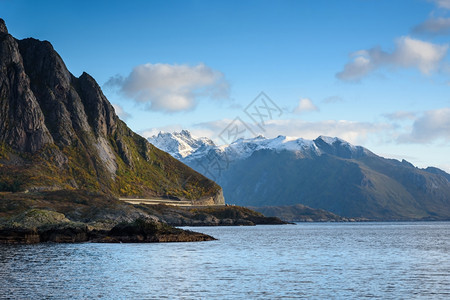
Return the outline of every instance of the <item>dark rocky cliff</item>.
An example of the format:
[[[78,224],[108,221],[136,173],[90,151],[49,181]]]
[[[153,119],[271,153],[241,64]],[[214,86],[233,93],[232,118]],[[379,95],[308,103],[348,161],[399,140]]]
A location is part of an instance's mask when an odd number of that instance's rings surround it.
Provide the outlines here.
[[[23,60],[17,42],[12,36],[8,34],[4,21],[0,19],[0,65],[1,69],[0,78],[0,141],[5,142],[13,148],[19,151],[34,152],[40,149],[45,145],[54,142],[44,122],[44,115],[35,96],[31,90],[30,81],[25,71]]]
[[[0,18],[0,191],[63,189],[71,188],[97,190],[122,196],[165,196],[182,199],[195,199],[215,197],[222,194],[218,185],[151,145],[144,139],[129,129],[119,118],[94,79],[86,73],[77,78],[68,71],[63,61],[49,42],[32,39],[17,40],[8,33],[5,23]]]

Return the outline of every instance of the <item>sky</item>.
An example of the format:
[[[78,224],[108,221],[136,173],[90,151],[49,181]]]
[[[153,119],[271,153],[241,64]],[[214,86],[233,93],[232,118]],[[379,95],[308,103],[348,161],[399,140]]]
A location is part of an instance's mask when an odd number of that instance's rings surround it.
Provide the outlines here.
[[[87,72],[95,78],[121,118],[135,131],[146,137],[165,131],[190,130],[195,136],[208,136],[220,144],[232,141],[231,128],[249,137],[261,135],[271,138],[281,135],[313,139],[321,135],[339,137],[354,144],[363,146],[384,157],[407,160],[419,167],[435,166],[450,171],[450,0],[352,0],[332,1],[314,0],[292,1],[89,1],[46,1],[0,0],[0,17],[4,19],[10,33],[18,39],[31,37],[50,41],[75,77]]]

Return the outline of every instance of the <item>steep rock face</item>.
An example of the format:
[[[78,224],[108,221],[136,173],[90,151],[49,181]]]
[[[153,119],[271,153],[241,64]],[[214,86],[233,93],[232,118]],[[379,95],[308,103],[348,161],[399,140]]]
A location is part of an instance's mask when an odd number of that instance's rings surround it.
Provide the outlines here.
[[[198,199],[194,201],[193,202],[194,205],[223,205],[225,204],[225,200],[222,189],[218,193],[213,196],[205,197]]]
[[[105,136],[114,134],[117,128],[117,122],[118,118],[112,106],[103,94],[97,83],[91,76],[84,72],[79,79],[79,91],[88,116],[89,123],[97,136],[101,135]]]
[[[94,79],[86,73],[77,78],[68,71],[63,61],[49,42],[32,39],[16,40],[8,33],[4,22],[0,18],[0,182],[0,190],[14,191],[27,189],[38,190],[77,188],[102,191],[125,196],[158,196],[193,200],[220,197],[221,190],[218,185],[151,145],[143,138],[131,131],[119,118]]]
[[[62,146],[71,145],[74,140],[74,129],[81,129],[88,132],[87,120],[81,100],[74,88],[73,84],[76,80],[67,70],[62,60],[54,50],[50,43],[44,42],[29,38],[18,42],[23,59],[26,72],[30,79],[32,91],[38,100],[41,107],[45,115],[46,126],[48,127],[56,143]]]
[[[52,138],[44,122],[44,116],[38,103],[30,87],[30,82],[24,68],[18,45],[15,39],[9,35],[3,20],[0,23],[0,96],[0,141],[8,144],[14,149],[21,151],[34,152],[40,149],[45,145],[53,142]]]

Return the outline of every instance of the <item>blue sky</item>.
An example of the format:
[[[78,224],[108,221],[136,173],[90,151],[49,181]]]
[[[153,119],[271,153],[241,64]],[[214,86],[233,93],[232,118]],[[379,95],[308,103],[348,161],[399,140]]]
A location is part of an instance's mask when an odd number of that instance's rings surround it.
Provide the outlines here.
[[[4,19],[11,34],[20,39],[28,37],[49,40],[65,61],[70,71],[78,77],[84,70],[96,79],[121,116],[133,130],[147,136],[161,131],[188,129],[198,136],[208,136],[217,140],[222,131],[237,117],[252,128],[252,132],[270,137],[285,135],[312,139],[320,135],[337,136],[368,148],[382,156],[405,159],[421,167],[434,165],[450,171],[450,0],[436,0],[256,1],[38,1],[0,0],[0,17]],[[254,125],[244,110],[263,90],[283,112],[266,120],[262,128]]]

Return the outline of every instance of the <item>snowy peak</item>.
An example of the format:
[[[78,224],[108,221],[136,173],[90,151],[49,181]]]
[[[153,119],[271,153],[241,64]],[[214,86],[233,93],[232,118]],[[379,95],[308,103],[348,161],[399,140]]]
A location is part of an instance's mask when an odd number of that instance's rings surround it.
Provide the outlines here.
[[[324,136],[320,135],[316,140],[321,140],[330,145],[332,145],[336,143],[340,144],[344,143],[345,144],[350,144],[345,141],[341,139],[336,137],[332,137]]]
[[[190,132],[186,130],[182,130],[181,132],[168,133],[164,132],[160,132],[158,135],[148,138],[148,141],[160,149],[170,154],[177,159],[181,159],[187,157],[195,152],[200,149],[209,148],[207,149],[216,147],[213,141],[205,137],[201,137],[199,138],[192,136]]]
[[[360,146],[355,146],[339,138],[335,137],[320,136],[313,141],[316,145],[322,152],[344,158],[358,158],[372,153],[370,151]]]
[[[240,139],[228,145],[216,146],[213,141],[205,137],[199,138],[192,136],[190,132],[185,129],[180,132],[168,133],[161,133],[148,139],[154,145],[162,150],[167,152],[178,159],[190,161],[189,160],[198,159],[208,154],[212,151],[219,155],[227,154],[228,159],[235,160],[245,159],[251,156],[254,152],[262,150],[270,150],[278,152],[285,151],[295,152],[303,157],[318,156],[324,154],[328,154],[338,156],[344,158],[355,158],[372,153],[364,148],[359,146],[355,146],[337,137],[332,137],[320,136],[314,140],[310,140],[280,135],[278,137],[270,139],[260,136],[248,139]]]
[[[313,142],[309,140],[305,140],[301,138],[293,138],[280,135],[277,137],[272,139],[268,139],[264,137],[260,136],[250,139],[242,139],[235,142],[229,145],[225,149],[227,153],[234,154],[235,158],[244,159],[252,155],[255,151],[266,150],[270,150],[278,152],[286,150],[289,151],[299,152],[306,153],[304,152],[319,154]]]

